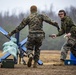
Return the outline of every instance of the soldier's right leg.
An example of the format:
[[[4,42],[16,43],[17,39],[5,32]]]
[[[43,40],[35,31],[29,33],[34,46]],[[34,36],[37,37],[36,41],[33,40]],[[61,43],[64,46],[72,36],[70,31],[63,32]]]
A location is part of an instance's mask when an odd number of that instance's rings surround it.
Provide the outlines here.
[[[56,66],[60,66],[64,65],[64,60],[66,59],[68,51],[70,50],[70,47],[68,43],[67,42],[65,43],[64,44],[61,49],[61,52],[60,61],[55,64],[52,65]]]
[[[67,42],[62,46],[61,50],[61,54],[60,61],[63,62],[65,61],[63,60],[65,60],[67,56],[68,50],[70,50],[72,46],[73,47],[75,44],[75,39],[71,38],[69,38]]]
[[[64,61],[66,59],[68,51],[69,51],[71,47],[70,46],[67,42],[65,43],[64,44],[61,49],[61,53],[60,60]]]
[[[69,44],[67,42],[65,43],[64,44],[61,49],[61,51],[60,62],[57,64],[60,66],[64,65],[64,62],[67,56],[68,52],[70,49],[71,48]]]
[[[40,55],[40,49],[38,48],[40,48],[42,44],[43,38],[39,37],[41,38],[38,37],[36,40],[35,47],[34,57],[34,61],[33,68],[37,68],[37,63],[39,59]]]
[[[28,38],[26,45],[27,50],[26,53],[27,54],[29,59],[28,58],[27,66],[30,67],[31,67],[32,63],[33,55],[33,50],[34,44],[34,40],[30,38]]]

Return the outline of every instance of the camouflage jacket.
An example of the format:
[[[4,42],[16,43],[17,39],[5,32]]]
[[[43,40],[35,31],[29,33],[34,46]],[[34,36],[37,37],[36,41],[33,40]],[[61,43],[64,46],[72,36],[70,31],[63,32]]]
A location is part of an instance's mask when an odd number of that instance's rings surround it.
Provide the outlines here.
[[[70,31],[71,35],[72,38],[73,36],[76,40],[76,26],[73,26]]]
[[[69,33],[73,25],[74,26],[75,26],[73,22],[70,17],[66,16],[61,20],[61,28],[58,34],[56,35],[59,36],[60,36],[66,33],[66,34]]]
[[[36,11],[35,13],[31,13],[28,17],[23,19],[19,26],[15,27],[17,28],[11,32],[11,36],[12,35],[17,32],[18,32],[23,29],[27,24],[29,28],[29,32],[43,32],[43,21],[48,22],[46,23],[52,24],[52,25],[57,27],[57,24],[56,23],[51,21],[51,19],[47,16],[43,14],[38,14]]]

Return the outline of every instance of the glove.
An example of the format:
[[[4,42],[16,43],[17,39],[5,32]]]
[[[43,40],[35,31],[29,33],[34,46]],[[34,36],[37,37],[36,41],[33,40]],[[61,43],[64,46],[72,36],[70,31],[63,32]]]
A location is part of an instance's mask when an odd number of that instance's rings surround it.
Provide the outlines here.
[[[57,22],[54,22],[55,27],[56,25],[58,32],[60,29]]]

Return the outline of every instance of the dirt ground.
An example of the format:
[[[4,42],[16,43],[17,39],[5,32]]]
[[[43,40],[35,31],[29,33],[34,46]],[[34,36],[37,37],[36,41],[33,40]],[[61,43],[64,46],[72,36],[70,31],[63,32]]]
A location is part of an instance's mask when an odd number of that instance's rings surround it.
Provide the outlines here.
[[[41,51],[41,54],[40,58],[43,62],[43,63],[42,67],[41,65],[38,65],[38,68],[32,68],[34,67],[28,68],[27,65],[24,65],[20,64],[14,66],[16,67],[12,69],[4,68],[0,68],[0,75],[76,75],[76,66],[75,65],[69,66],[71,65],[59,66],[53,66],[54,63],[58,63],[59,61],[60,55],[60,51]],[[69,59],[69,52],[68,55],[67,59]],[[25,59],[27,63],[27,58],[25,58]]]

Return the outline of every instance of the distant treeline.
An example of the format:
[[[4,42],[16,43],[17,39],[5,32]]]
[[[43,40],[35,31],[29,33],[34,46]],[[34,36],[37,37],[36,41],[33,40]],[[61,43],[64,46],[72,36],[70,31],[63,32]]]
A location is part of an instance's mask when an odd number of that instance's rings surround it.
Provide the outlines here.
[[[46,49],[53,50],[60,50],[61,47],[65,41],[66,40],[62,37],[64,36],[58,37],[55,39],[50,38],[49,35],[49,34],[56,33],[57,33],[57,29],[54,27],[44,22],[44,25],[43,30],[44,30],[46,34],[45,38],[43,42],[43,44],[41,48],[41,49],[48,50]],[[18,14],[20,15],[15,15],[15,13],[14,13],[11,15],[10,16],[8,11],[3,14],[5,15],[1,15],[4,13],[0,13],[0,26],[4,28],[5,30],[9,32],[13,30],[16,26],[18,26],[24,17],[26,18],[28,14],[29,15],[28,11],[27,13],[25,13],[27,12],[23,13]],[[37,11],[40,13],[44,13],[48,15],[51,19],[58,22],[60,27],[60,20],[58,16],[54,10],[53,11],[53,7],[51,4],[50,9],[48,12],[45,8],[45,11]],[[75,24],[76,22],[76,7],[71,6],[70,8],[65,8],[65,10],[68,16],[70,16],[73,20]],[[20,36],[20,41],[27,37],[28,33],[28,27],[25,27],[22,31],[21,29]],[[7,41],[7,38],[5,37],[0,33],[0,51],[2,48],[2,44]]]

